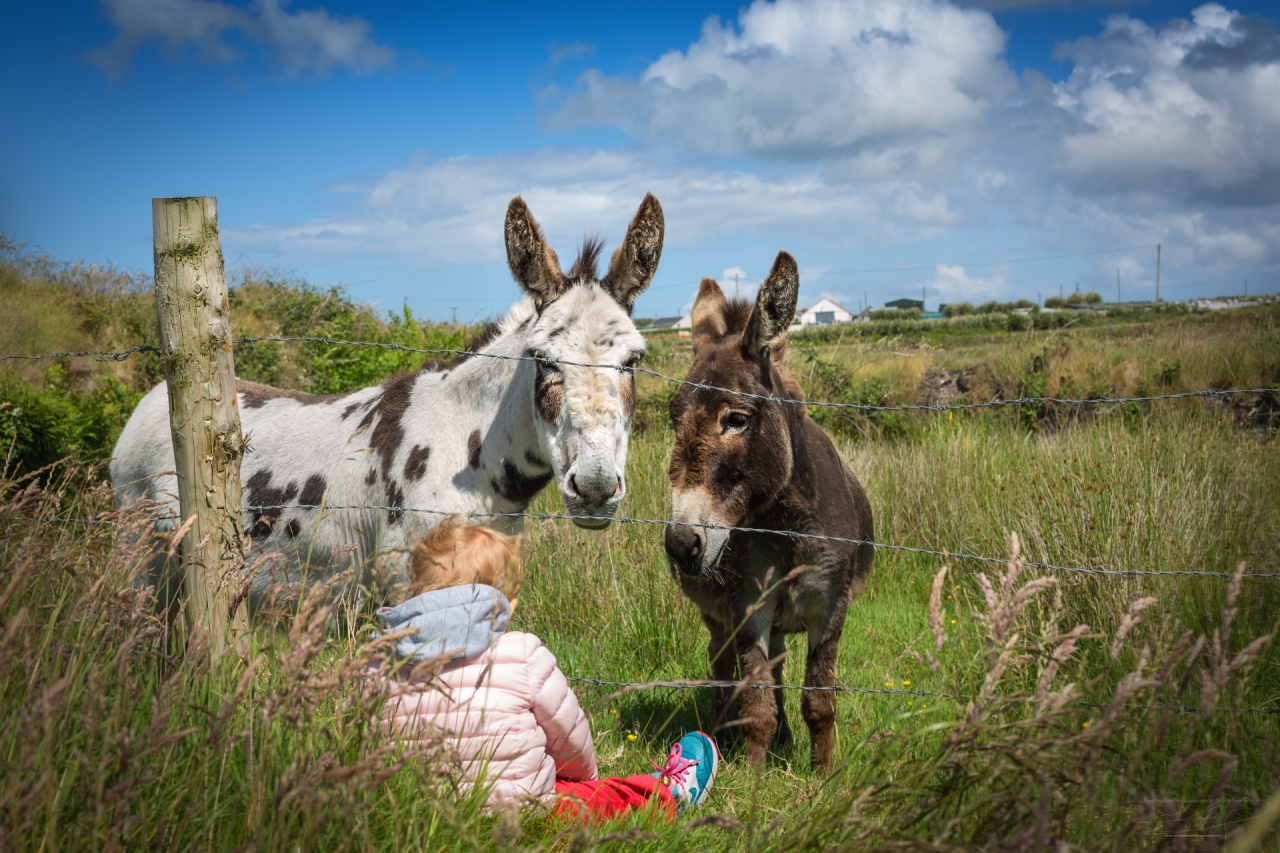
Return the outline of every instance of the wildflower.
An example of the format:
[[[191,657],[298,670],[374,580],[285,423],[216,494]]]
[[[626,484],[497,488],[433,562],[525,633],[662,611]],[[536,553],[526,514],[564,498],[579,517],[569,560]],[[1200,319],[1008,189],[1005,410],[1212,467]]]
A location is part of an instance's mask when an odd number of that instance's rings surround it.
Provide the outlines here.
[[[914,703],[910,700],[908,700],[908,705],[910,706]]]
[[[886,687],[892,687],[894,686],[894,682],[890,681],[886,681],[885,683]]]
[[[903,686],[908,686],[912,683],[908,680],[903,682]]]
[[[1082,728],[1088,728],[1090,722],[1086,721],[1082,723]]]
[[[617,714],[617,710],[615,709],[610,709],[609,713],[612,714]]]
[[[630,742],[634,742],[638,737],[638,735],[634,733],[629,733],[627,736],[627,740]]]
[[[956,624],[956,621],[958,620],[952,619],[951,622],[951,624]]]

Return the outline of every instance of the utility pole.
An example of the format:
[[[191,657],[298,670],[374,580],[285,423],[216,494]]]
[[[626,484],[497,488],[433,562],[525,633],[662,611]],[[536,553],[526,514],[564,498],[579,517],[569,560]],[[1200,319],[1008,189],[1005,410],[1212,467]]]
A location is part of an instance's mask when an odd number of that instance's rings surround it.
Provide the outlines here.
[[[1247,279],[1248,278],[1244,279],[1244,295],[1247,300],[1248,295],[1247,284]]]
[[[1121,303],[1121,291],[1120,270],[1121,269],[1117,268],[1117,303]]]
[[[456,307],[451,307],[452,315],[453,317],[452,324],[456,326],[457,323],[456,318]]]
[[[1161,252],[1162,246],[1158,242],[1157,247],[1157,263],[1156,286],[1155,300],[1158,304],[1160,300],[1159,296],[1161,265]]]
[[[870,307],[869,298],[869,291],[864,290],[864,300],[865,310],[869,311]]]
[[[739,298],[739,274],[735,272],[735,298]]]

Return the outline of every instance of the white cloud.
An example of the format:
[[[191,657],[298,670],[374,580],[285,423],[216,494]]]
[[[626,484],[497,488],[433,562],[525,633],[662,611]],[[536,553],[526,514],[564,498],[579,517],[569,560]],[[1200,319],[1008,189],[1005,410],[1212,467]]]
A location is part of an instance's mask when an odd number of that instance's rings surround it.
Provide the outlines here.
[[[758,0],[739,14],[737,26],[707,19],[698,40],[684,49],[667,52],[636,78],[588,71],[548,120],[552,126],[616,124],[635,137],[677,142],[704,153],[752,155],[801,162],[835,157],[845,160],[850,176],[883,178],[928,172],[951,164],[969,129],[982,121],[987,110],[1015,89],[1014,77],[1002,57],[1006,37],[987,12],[962,8],[940,0]]]
[[[944,264],[938,264],[934,278],[925,284],[930,296],[937,296],[942,303],[963,301],[978,302],[993,298],[1008,290],[1009,284],[1003,275],[997,274],[989,278],[972,277],[968,275],[962,265],[949,266]]]
[[[270,246],[283,252],[348,254],[401,253],[420,265],[432,266],[496,260],[503,256],[501,229],[507,204],[514,195],[522,195],[562,255],[590,231],[599,231],[611,240],[619,240],[641,197],[652,191],[664,205],[668,244],[694,244],[706,237],[750,232],[774,237],[799,232],[840,242],[860,230],[882,228],[883,205],[878,196],[826,184],[812,171],[753,173],[674,164],[636,150],[547,148],[529,152],[478,157],[464,156],[417,163],[391,171],[371,183],[334,185],[331,189],[354,197],[341,214],[308,222],[223,229],[226,234],[247,245]]]
[[[1280,201],[1280,54],[1280,38],[1270,22],[1241,15],[1213,2],[1195,9],[1192,22],[1177,18],[1158,31],[1141,21],[1120,14],[1109,18],[1101,35],[1060,46],[1058,55],[1076,62],[1071,76],[1055,88],[1053,103],[1076,124],[1063,143],[1058,168],[1089,194],[1130,195],[1128,203],[1159,204],[1161,199],[1198,200],[1227,205],[1273,204]]]
[[[323,8],[288,12],[288,0],[254,0],[245,8],[210,0],[102,0],[108,19],[117,31],[113,42],[90,53],[90,60],[116,75],[128,69],[134,56],[146,43],[157,42],[168,56],[174,57],[189,49],[202,61],[233,64],[243,58],[235,43],[246,41],[261,46],[266,64],[280,68],[286,78],[308,71],[324,77],[339,66],[359,74],[395,65],[397,53],[373,39],[369,23],[363,18],[332,16]]]
[[[908,189],[895,196],[888,209],[899,219],[923,225],[945,226],[958,224],[963,220],[957,213],[949,209],[946,197],[938,192],[927,199],[921,198],[914,189]]]

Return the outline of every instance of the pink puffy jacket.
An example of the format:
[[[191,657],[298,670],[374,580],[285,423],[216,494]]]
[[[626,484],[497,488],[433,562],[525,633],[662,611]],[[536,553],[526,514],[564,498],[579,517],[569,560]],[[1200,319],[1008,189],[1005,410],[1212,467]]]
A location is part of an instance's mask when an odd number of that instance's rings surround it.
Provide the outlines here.
[[[422,684],[393,678],[383,720],[401,737],[451,736],[467,771],[467,782],[491,785],[487,804],[534,798],[548,803],[553,797],[556,778],[577,781],[596,779],[598,774],[589,724],[553,654],[532,633],[499,633],[488,650],[449,665],[439,676]]]

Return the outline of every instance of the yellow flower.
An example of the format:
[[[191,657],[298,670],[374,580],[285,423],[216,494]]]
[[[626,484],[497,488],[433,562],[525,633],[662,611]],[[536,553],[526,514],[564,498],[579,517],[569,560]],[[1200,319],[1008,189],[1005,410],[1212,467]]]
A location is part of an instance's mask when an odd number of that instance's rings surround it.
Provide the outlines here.
[[[610,714],[617,714],[617,713],[616,709],[610,709]]]
[[[1082,723],[1082,728],[1087,728],[1089,725],[1089,721],[1088,723],[1087,721]]]
[[[957,585],[954,587],[957,591],[960,588],[959,585]]]
[[[908,703],[909,707],[910,706],[914,703],[913,702],[909,700]]]
[[[946,597],[950,600],[954,597],[950,594]]]
[[[894,687],[894,682],[890,681],[889,681],[887,683],[886,681],[886,686],[890,687]]]
[[[633,733],[627,734],[627,740],[630,742],[634,742],[637,738],[639,736]]]
[[[956,620],[954,619],[952,619],[951,622],[951,624],[956,624]]]
[[[912,683],[908,680],[903,682],[903,686],[908,686]]]

